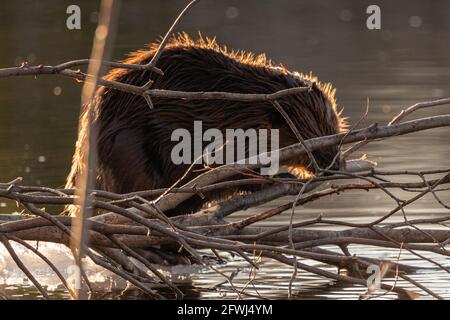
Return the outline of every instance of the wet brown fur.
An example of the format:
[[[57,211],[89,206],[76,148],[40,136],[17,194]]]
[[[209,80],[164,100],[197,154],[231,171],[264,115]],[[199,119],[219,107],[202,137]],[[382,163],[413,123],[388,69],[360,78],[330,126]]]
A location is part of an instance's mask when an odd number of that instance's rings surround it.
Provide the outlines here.
[[[177,142],[171,142],[171,132],[178,128],[184,128],[192,132],[194,120],[203,120],[203,129],[216,128],[223,130],[227,128],[280,129],[280,148],[298,142],[282,117],[269,102],[241,102],[221,100],[208,100],[152,99],[155,107],[152,111],[141,96],[101,87],[92,103],[96,112],[95,124],[98,128],[98,157],[97,188],[118,193],[125,193],[142,190],[169,187],[186,172],[188,165],[173,165],[170,156],[172,148]],[[201,37],[195,41],[184,33],[173,37],[164,50],[156,65],[164,71],[163,77],[149,71],[140,71],[125,69],[114,69],[104,78],[142,87],[151,78],[154,82],[152,88],[185,91],[218,91],[240,93],[272,93],[283,89],[301,86],[311,86],[311,91],[283,97],[279,101],[297,127],[304,139],[335,134],[345,130],[345,123],[336,109],[335,92],[331,85],[320,83],[316,77],[289,71],[281,65],[276,66],[262,54],[257,56],[240,51],[229,51],[224,47],[218,45],[215,40]],[[86,111],[80,119],[79,135],[71,171],[67,179],[67,188],[77,187],[76,179],[83,167],[86,138]],[[204,201],[196,196],[168,215],[186,213],[197,209],[205,203],[223,197],[223,193],[211,192]],[[149,49],[132,53],[125,63],[144,64],[149,62],[158,47],[156,43],[150,45]],[[338,152],[336,146],[315,152],[315,157],[321,167],[327,167]],[[311,162],[305,157],[284,164],[289,166],[293,172],[301,171]],[[194,171],[186,176],[184,183],[200,173]],[[244,190],[228,190],[229,194]]]

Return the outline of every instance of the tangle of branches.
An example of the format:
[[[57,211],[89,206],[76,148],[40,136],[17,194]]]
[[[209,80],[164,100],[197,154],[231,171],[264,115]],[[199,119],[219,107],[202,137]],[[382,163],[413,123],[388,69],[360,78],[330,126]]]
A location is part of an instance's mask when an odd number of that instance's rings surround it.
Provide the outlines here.
[[[95,263],[126,280],[151,298],[164,299],[169,296],[161,294],[160,288],[164,287],[174,294],[169,297],[182,298],[183,294],[176,284],[160,271],[158,266],[181,263],[189,261],[212,269],[225,278],[234,290],[232,279],[218,270],[216,264],[221,261],[220,252],[231,252],[240,257],[254,270],[260,269],[260,258],[271,259],[292,267],[292,282],[300,270],[341,283],[367,287],[366,270],[369,265],[378,265],[383,272],[379,289],[413,299],[420,293],[440,299],[439,295],[409,276],[418,269],[397,260],[376,259],[350,253],[349,245],[356,244],[407,251],[449,273],[450,269],[423,255],[427,252],[443,256],[450,256],[446,246],[450,238],[450,231],[440,227],[450,220],[450,207],[440,199],[440,194],[449,190],[450,168],[442,169],[425,168],[415,171],[386,171],[377,169],[374,163],[364,159],[348,160],[351,154],[370,142],[439,127],[450,126],[450,113],[408,121],[404,119],[416,110],[450,103],[449,98],[416,104],[404,110],[386,125],[376,124],[360,129],[353,127],[346,133],[306,140],[297,135],[299,143],[279,150],[280,161],[306,154],[311,157],[314,150],[333,145],[350,145],[336,161],[342,161],[345,169],[334,171],[324,168],[317,168],[317,174],[304,180],[260,176],[254,173],[261,165],[230,164],[207,170],[192,181],[166,189],[148,190],[126,194],[117,194],[87,187],[85,192],[90,210],[101,210],[102,214],[91,217],[83,217],[85,237],[75,248],[70,246],[74,236],[73,226],[79,217],[51,214],[44,209],[50,206],[79,205],[80,192],[70,189],[58,189],[23,185],[21,178],[0,184],[0,197],[16,201],[24,211],[19,215],[0,215],[0,240],[13,260],[46,299],[51,296],[21,260],[11,244],[13,242],[28,248],[51,267],[71,295],[79,296],[51,260],[28,242],[42,241],[65,244],[77,255],[81,252]],[[96,62],[92,59],[84,59],[51,66],[30,66],[25,64],[19,67],[0,69],[0,77],[52,74],[60,75],[143,96],[152,108],[151,97],[188,99],[226,99],[244,101],[271,101],[275,108],[289,121],[277,101],[282,96],[308,90],[308,88],[294,88],[265,95],[217,92],[182,92],[152,89],[151,82],[142,87],[102,79],[96,74],[84,73],[73,68]],[[379,190],[394,203],[392,209],[371,222],[359,223],[328,219],[320,215],[313,219],[298,220],[303,205],[355,190],[361,191],[361,197],[370,197],[373,190]],[[233,187],[238,185],[266,185],[261,191],[235,196],[193,214],[168,218],[164,213],[193,196],[209,191]],[[408,219],[407,207],[428,194],[449,214],[438,217],[418,219]],[[191,1],[175,21],[161,42],[158,52],[148,65],[130,65],[99,60],[103,66],[136,69],[148,69],[163,74],[155,65],[167,41],[183,17],[199,1]],[[265,226],[265,222],[284,212],[292,214],[289,222],[277,226]],[[385,283],[384,277],[404,280],[418,289],[412,290]],[[262,210],[260,205],[287,195],[292,196],[281,205]],[[238,211],[254,207],[256,212],[241,219],[231,219]],[[80,262],[83,289],[88,291],[92,288]],[[225,181],[238,171],[249,175],[247,179]],[[326,267],[312,266],[304,262],[308,259],[320,262]],[[393,215],[400,215],[402,222],[388,222]],[[322,225],[339,227],[335,230],[315,228]],[[397,191],[406,191],[407,199],[400,198]],[[373,288],[368,286],[366,295],[373,296]],[[249,287],[239,291],[239,296],[245,295]],[[205,252],[210,252],[212,259],[205,259]],[[293,296],[290,284],[287,296]],[[333,245],[341,251],[328,250]],[[329,266],[336,267],[336,272],[330,271]],[[346,274],[338,271],[343,269],[349,270]]]

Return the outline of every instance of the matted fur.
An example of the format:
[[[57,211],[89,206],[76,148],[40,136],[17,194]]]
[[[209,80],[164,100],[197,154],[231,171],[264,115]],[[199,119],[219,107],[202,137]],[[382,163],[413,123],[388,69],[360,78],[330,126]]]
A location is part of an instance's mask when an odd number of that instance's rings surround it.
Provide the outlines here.
[[[267,129],[278,128],[280,132],[280,148],[298,142],[291,130],[270,102],[241,102],[221,100],[199,100],[163,99],[153,98],[154,110],[150,109],[145,100],[140,96],[103,87],[98,90],[95,98],[88,107],[94,106],[96,114],[95,124],[98,128],[98,155],[97,188],[113,192],[124,193],[140,190],[168,187],[180,178],[187,169],[188,165],[174,165],[170,158],[172,147],[177,143],[170,140],[172,130],[184,128],[192,132],[194,120],[203,120],[203,129],[216,128],[221,130],[239,128]],[[151,88],[184,91],[217,91],[239,93],[271,93],[284,89],[302,86],[311,86],[310,91],[284,97],[278,101],[295,124],[304,139],[334,134],[344,131],[346,127],[344,120],[337,111],[335,91],[330,84],[322,84],[315,76],[291,72],[281,65],[274,65],[264,54],[258,55],[241,51],[229,51],[226,47],[218,45],[215,39],[199,37],[196,41],[184,33],[171,38],[156,65],[164,71],[164,77],[151,72],[118,68],[111,70],[105,79],[141,86],[151,79],[155,82]],[[82,170],[86,140],[86,111],[80,118],[79,133],[71,170],[67,180],[67,188],[77,187],[76,180]],[[148,49],[131,53],[124,63],[147,64],[151,59],[159,45],[154,42]],[[176,214],[198,209],[204,202],[223,197],[223,193],[209,193],[206,200],[196,197],[188,201]],[[321,167],[327,167],[339,151],[336,146],[314,152],[316,159]],[[298,174],[310,164],[305,156],[285,164]],[[198,171],[194,170],[186,176],[186,181],[198,175]],[[244,189],[226,191],[233,194]]]

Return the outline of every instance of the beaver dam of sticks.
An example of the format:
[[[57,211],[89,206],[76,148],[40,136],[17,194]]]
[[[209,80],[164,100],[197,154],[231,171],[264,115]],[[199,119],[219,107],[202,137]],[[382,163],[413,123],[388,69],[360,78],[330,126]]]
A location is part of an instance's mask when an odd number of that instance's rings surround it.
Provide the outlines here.
[[[423,162],[417,171],[402,170],[390,171],[377,169],[377,165],[368,158],[350,159],[353,152],[374,141],[382,141],[398,136],[450,126],[450,113],[411,120],[409,116],[417,110],[450,103],[448,98],[418,103],[404,110],[387,124],[375,124],[359,129],[359,121],[345,133],[304,140],[297,133],[298,143],[279,149],[280,162],[307,156],[312,160],[315,151],[336,146],[342,149],[340,170],[316,167],[316,174],[304,179],[263,176],[258,174],[261,164],[229,164],[206,169],[191,181],[168,188],[121,194],[90,188],[88,183],[78,189],[58,189],[23,185],[21,178],[0,184],[0,197],[15,201],[20,209],[20,214],[0,215],[0,240],[8,254],[45,299],[52,297],[49,289],[23,260],[17,249],[23,246],[51,268],[71,297],[81,298],[97,292],[88,276],[87,267],[94,264],[123,280],[150,298],[160,299],[185,297],[180,284],[162,269],[175,265],[197,265],[223,277],[223,285],[238,297],[263,297],[252,286],[252,278],[263,272],[269,260],[290,269],[291,277],[285,297],[294,298],[296,293],[292,285],[300,275],[310,274],[326,279],[331,283],[365,288],[364,298],[371,298],[388,293],[407,299],[423,297],[442,298],[416,278],[420,268],[400,258],[403,251],[434,268],[450,273],[449,269],[434,258],[449,256],[450,231],[445,226],[450,219],[450,206],[442,201],[440,196],[450,191],[450,168],[427,168]],[[146,65],[106,62],[104,54],[93,51],[92,59],[72,61],[55,66],[23,66],[16,68],[0,69],[0,76],[56,74],[84,81],[89,98],[97,85],[134,94],[145,98],[151,108],[154,96],[189,100],[204,99],[269,102],[290,123],[289,115],[283,112],[277,100],[298,92],[298,88],[263,95],[216,92],[184,92],[152,89],[152,81],[141,87],[99,78],[100,65],[163,73],[154,66],[179,20],[196,1],[193,1],[182,13],[167,34],[151,62]],[[371,199],[375,189],[393,202],[392,208],[383,215],[365,223],[357,223],[343,219],[330,219],[320,215],[312,219],[301,219],[302,206],[314,201],[326,201],[331,196],[338,197],[348,191],[359,191],[358,197]],[[192,214],[168,217],[166,213],[192,197],[201,197],[207,192],[252,185],[264,187],[257,191],[233,196]],[[57,266],[53,256],[46,256],[38,245],[42,242],[62,244],[70,248],[78,273],[69,280]],[[428,195],[449,214],[413,220],[408,217],[408,206]],[[221,265],[231,264],[236,258],[248,265],[249,282],[237,287],[233,282],[233,274],[221,272]],[[378,248],[379,258],[365,256],[364,251],[352,253],[352,245]],[[270,220],[283,213],[290,215],[285,224],[274,225]],[[67,216],[63,209],[67,206],[78,206],[79,216]],[[383,254],[387,250],[398,250],[397,259],[386,259]],[[84,73],[73,68],[87,64],[90,72]],[[260,206],[276,199],[280,205],[269,207]],[[400,217],[400,222],[389,222],[394,215]],[[245,175],[245,179],[232,179],[238,173]],[[252,213],[242,217],[242,211],[250,208]],[[218,286],[211,290],[226,290]],[[93,165],[86,159],[86,167]],[[53,214],[56,207],[61,213]],[[86,214],[95,210],[96,215]]]

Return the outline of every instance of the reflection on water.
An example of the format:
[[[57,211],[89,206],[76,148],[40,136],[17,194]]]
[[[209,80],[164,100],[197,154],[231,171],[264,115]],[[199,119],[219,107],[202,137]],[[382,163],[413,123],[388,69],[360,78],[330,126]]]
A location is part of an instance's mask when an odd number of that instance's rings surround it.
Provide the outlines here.
[[[215,266],[221,273],[197,265],[191,266],[178,266],[162,270],[162,272],[171,272],[171,280],[178,285],[188,299],[253,299],[258,298],[273,299],[286,298],[293,270],[288,266],[266,259],[257,260],[260,269],[255,271],[241,257],[222,256],[228,263]],[[293,299],[357,299],[366,293],[367,287],[337,284],[333,281],[299,270],[292,287]],[[91,299],[142,299],[146,298],[138,290],[131,288],[122,279],[90,263],[87,268],[90,281],[96,292]],[[418,271],[409,277],[430,289],[435,293],[446,299],[450,298],[450,277],[447,272],[407,252],[402,252],[399,261],[418,268]],[[38,292],[9,258],[5,258],[3,273],[0,273],[0,301],[3,296],[12,299],[28,299],[41,298]],[[45,264],[32,258],[33,253],[16,247],[24,262],[34,273],[37,278],[50,292],[51,297],[58,299],[66,299],[70,297],[60,284],[58,279]],[[70,271],[71,260],[69,250],[58,245],[48,245],[41,250],[49,256],[64,276],[70,281]],[[368,258],[379,258],[396,261],[400,253],[396,249],[385,249],[381,255],[378,249],[368,246],[352,245],[348,247],[352,254],[363,255]],[[420,299],[430,299],[425,292],[410,283],[398,278],[383,278],[383,284],[396,285],[420,294]],[[301,259],[301,262],[313,266],[320,267],[324,270],[335,272],[336,269],[308,259]],[[379,299],[394,299],[398,296],[391,292],[380,291],[373,292]],[[426,253],[425,256],[442,265],[448,265],[447,260],[441,256]],[[334,247],[324,245],[324,249],[339,251]],[[171,292],[166,292],[167,297],[173,297]],[[225,277],[231,278],[231,283]],[[62,256],[55,259],[58,254]]]
[[[426,1],[409,1],[406,8],[401,2],[378,1],[382,11],[382,30],[369,32],[365,27],[367,1],[295,1],[291,0],[271,1],[203,0],[183,22],[182,29],[194,34],[199,30],[206,35],[216,35],[218,40],[229,47],[267,53],[275,62],[281,62],[290,69],[306,72],[312,71],[324,81],[331,81],[337,89],[338,102],[353,123],[364,113],[368,97],[370,102],[370,115],[361,125],[376,122],[385,123],[402,109],[416,102],[450,96],[450,2],[442,0],[433,1],[433,7]],[[80,97],[80,85],[71,80],[52,76],[42,76],[37,79],[29,78],[0,79],[0,181],[5,182],[22,175],[26,185],[62,186],[69,168],[75,140]],[[97,1],[73,1],[82,8],[82,31],[70,31],[65,28],[67,2],[54,0],[42,2],[22,0],[0,3],[0,67],[18,65],[22,62],[52,64],[88,56],[95,26]],[[370,144],[360,153],[366,153],[384,169],[407,169],[442,168],[450,166],[450,129],[443,128]],[[118,32],[113,55],[118,59],[163,34],[185,1],[157,1],[147,2],[135,0],[122,3]],[[350,192],[320,200],[297,210],[296,220],[311,218],[320,213],[353,222],[366,222],[385,213],[394,205],[391,199],[377,191],[368,193]],[[326,280],[301,273],[295,286],[299,298],[339,298],[356,297],[364,290],[360,288],[338,287]],[[260,293],[272,297],[284,296],[291,269],[267,261],[266,267],[259,271],[254,285]],[[435,270],[415,275],[438,293],[448,297],[450,275]],[[442,215],[446,211],[437,205],[431,197],[425,197],[406,210],[409,217],[428,217]],[[210,288],[219,279],[202,275],[194,278],[195,289],[201,297],[216,297],[218,292]],[[230,272],[237,266],[244,269],[236,275],[235,281],[241,283],[248,281],[248,272],[238,260],[222,267]],[[17,297],[31,298],[35,292],[16,285],[0,291],[16,290]],[[445,112],[448,106],[417,112],[417,117]],[[0,201],[0,212],[6,213],[16,210],[13,203]],[[380,252],[355,247],[354,253],[362,252],[370,256],[379,256]],[[271,220],[271,224],[285,223],[288,215],[280,215]],[[23,8],[28,8],[34,18],[24,20]],[[450,202],[450,194],[440,194],[443,201]],[[242,216],[255,211],[249,210]]]

